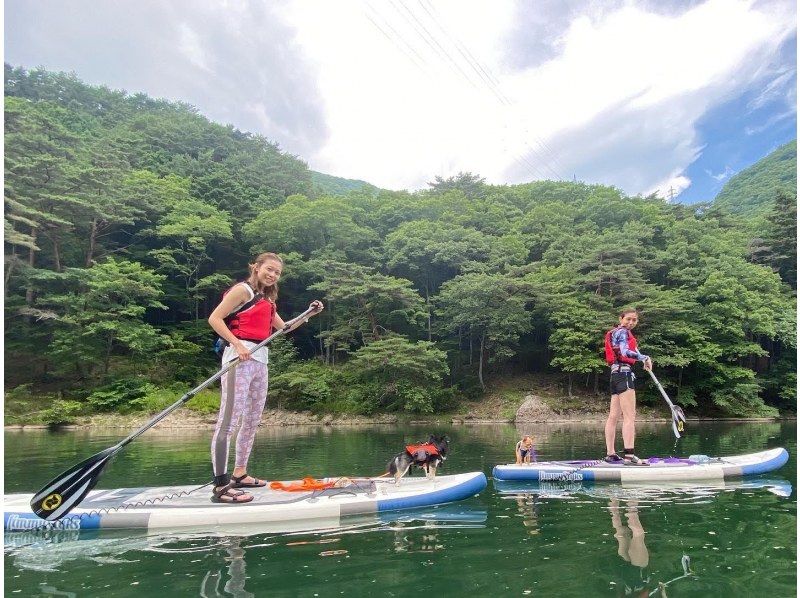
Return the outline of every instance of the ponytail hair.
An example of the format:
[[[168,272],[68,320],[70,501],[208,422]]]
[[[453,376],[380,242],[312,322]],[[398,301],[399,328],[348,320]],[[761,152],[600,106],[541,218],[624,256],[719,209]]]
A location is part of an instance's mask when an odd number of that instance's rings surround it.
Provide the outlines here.
[[[266,299],[274,303],[278,295],[278,286],[277,282],[272,285],[265,285],[259,281],[256,275],[256,271],[265,261],[272,260],[277,262],[283,265],[283,261],[281,257],[274,253],[270,252],[265,252],[258,255],[255,259],[253,263],[249,264],[249,276],[248,281],[250,285],[256,293],[260,293]]]

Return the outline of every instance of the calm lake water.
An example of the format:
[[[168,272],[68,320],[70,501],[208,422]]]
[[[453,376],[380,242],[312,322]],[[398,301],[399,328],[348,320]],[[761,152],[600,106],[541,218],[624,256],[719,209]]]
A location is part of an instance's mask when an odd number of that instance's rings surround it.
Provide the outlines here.
[[[348,520],[342,529],[280,534],[260,532],[256,524],[245,534],[171,532],[147,535],[140,532],[103,533],[84,537],[66,534],[5,534],[5,595],[40,596],[364,596],[474,595],[515,596],[743,596],[794,597],[797,592],[797,431],[795,422],[690,424],[676,450],[669,424],[639,424],[637,450],[640,456],[688,454],[727,455],[783,446],[790,450],[790,462],[778,472],[715,488],[636,490],[615,485],[496,488],[493,482],[477,497],[449,506],[397,514],[397,520],[374,521]],[[407,443],[425,439],[429,432],[447,432],[453,450],[441,474],[481,470],[490,476],[493,465],[513,460],[513,445],[523,432],[534,434],[540,459],[597,458],[603,451],[602,424],[526,426],[416,426],[361,428],[292,427],[260,429],[251,460],[251,473],[270,479],[294,479],[305,476],[381,474],[387,461]],[[149,431],[118,455],[99,482],[99,488],[205,483],[210,478],[208,450],[211,431]],[[52,476],[123,438],[119,432],[5,432],[5,492],[35,492]]]

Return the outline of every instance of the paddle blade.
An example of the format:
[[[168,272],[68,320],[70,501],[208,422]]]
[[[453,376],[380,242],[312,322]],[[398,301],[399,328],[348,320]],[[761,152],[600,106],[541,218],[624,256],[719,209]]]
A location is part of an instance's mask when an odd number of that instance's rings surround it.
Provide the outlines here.
[[[50,521],[57,520],[69,513],[73,508],[81,502],[86,495],[96,484],[104,468],[121,447],[114,446],[99,453],[74,466],[52,480],[34,495],[30,503],[32,511],[41,518]]]

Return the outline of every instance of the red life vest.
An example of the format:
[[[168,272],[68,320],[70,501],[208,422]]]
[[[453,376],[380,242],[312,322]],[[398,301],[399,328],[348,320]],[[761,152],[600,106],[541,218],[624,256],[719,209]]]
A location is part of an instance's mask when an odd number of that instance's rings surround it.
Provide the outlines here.
[[[439,455],[439,451],[435,445],[431,443],[423,443],[425,444],[409,445],[406,446],[406,451],[414,460],[416,462],[424,463],[428,457]]]
[[[627,333],[627,341],[629,349],[637,350],[637,342],[631,331],[620,326],[618,326],[608,331],[605,336],[605,358],[608,365],[613,365],[616,363],[631,365],[635,364],[638,360],[620,354],[620,350],[618,346],[612,346],[611,339],[614,332],[620,328],[623,328]]]
[[[267,338],[272,332],[275,309],[273,302],[258,296],[253,304],[225,319],[226,324],[233,335],[242,340],[247,340],[253,342],[259,342]],[[251,289],[249,284],[245,283]]]

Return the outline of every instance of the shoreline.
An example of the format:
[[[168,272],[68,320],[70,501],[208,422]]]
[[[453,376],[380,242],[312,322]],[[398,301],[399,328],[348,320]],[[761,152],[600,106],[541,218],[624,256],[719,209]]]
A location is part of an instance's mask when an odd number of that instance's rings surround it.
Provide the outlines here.
[[[353,415],[314,414],[309,412],[298,412],[275,409],[265,410],[260,427],[295,427],[308,426],[341,427],[404,425],[452,425],[457,426],[512,425],[523,426],[533,424],[600,423],[606,420],[608,414],[595,412],[560,414],[550,413],[543,417],[525,418],[493,418],[477,417],[471,414],[444,414],[425,417],[384,414],[370,417]],[[51,429],[66,430],[77,430],[111,428],[133,430],[140,428],[151,419],[152,415],[138,414],[125,415],[119,414],[96,414],[85,418],[79,422],[56,425],[40,424],[10,424],[3,427],[8,431],[43,430]],[[180,417],[165,420],[155,425],[152,429],[214,429],[216,422],[216,414],[201,414],[184,409],[176,412]],[[797,421],[796,414],[777,417],[725,417],[721,418],[701,417],[688,417],[686,423],[719,422],[758,422]],[[636,423],[668,423],[672,419],[647,413],[637,416]]]

